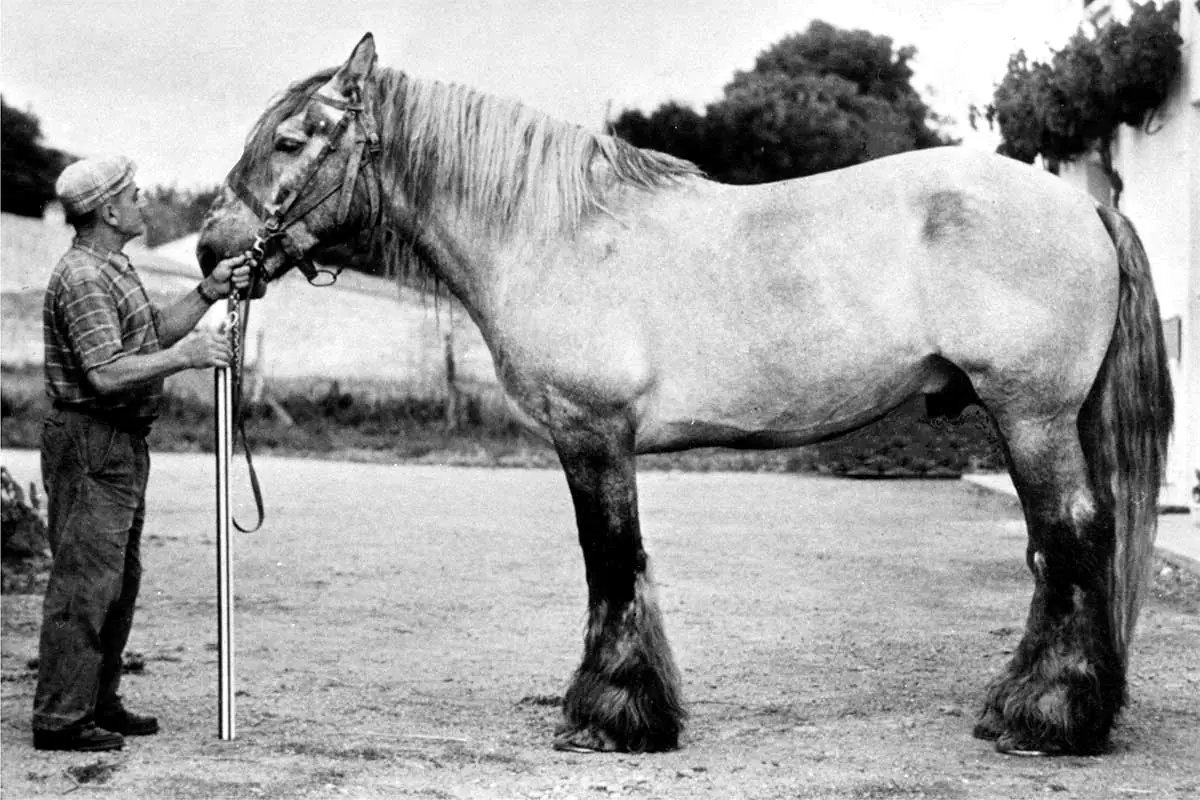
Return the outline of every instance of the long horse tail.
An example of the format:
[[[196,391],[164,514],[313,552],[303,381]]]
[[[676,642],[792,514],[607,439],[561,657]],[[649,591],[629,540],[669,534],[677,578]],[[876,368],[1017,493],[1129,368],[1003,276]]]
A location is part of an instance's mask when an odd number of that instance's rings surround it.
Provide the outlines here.
[[[1094,493],[1114,516],[1115,538],[1107,571],[1110,631],[1114,648],[1123,665],[1127,664],[1129,646],[1149,581],[1157,526],[1158,495],[1166,462],[1166,452],[1174,416],[1174,401],[1156,294],[1145,249],[1130,220],[1115,209],[1097,203],[1097,211],[1116,248],[1119,270],[1119,295],[1116,322],[1108,350],[1079,420]]]

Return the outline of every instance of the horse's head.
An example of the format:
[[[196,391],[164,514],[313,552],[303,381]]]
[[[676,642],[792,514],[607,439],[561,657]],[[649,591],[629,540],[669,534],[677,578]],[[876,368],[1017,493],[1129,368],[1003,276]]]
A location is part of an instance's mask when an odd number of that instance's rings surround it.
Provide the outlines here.
[[[379,147],[371,88],[376,57],[373,37],[367,33],[340,69],[324,71],[294,85],[263,114],[249,137],[242,157],[232,170],[205,220],[196,253],[205,276],[223,259],[249,250],[258,258],[265,281],[273,280],[295,265],[313,282],[318,276],[311,259],[333,264],[353,249],[361,233],[373,228],[380,214]]]

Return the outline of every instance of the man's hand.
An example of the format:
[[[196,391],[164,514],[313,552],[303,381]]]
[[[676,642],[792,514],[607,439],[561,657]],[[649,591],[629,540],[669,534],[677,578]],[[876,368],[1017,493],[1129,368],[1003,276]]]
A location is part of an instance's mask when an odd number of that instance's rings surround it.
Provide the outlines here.
[[[250,284],[250,268],[249,264],[251,255],[248,251],[239,255],[220,261],[208,276],[203,281],[206,293],[211,297],[223,298],[228,297],[235,286],[241,292]]]
[[[191,368],[226,367],[232,363],[232,349],[225,332],[202,327],[175,346]]]

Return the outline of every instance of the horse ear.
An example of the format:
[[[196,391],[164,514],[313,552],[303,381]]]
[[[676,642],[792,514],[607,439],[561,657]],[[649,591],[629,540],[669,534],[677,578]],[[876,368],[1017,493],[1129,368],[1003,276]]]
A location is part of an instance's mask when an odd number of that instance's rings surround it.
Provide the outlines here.
[[[339,69],[331,81],[332,87],[346,99],[356,101],[362,97],[362,89],[366,82],[372,75],[377,58],[373,36],[369,31],[359,42],[345,63]]]

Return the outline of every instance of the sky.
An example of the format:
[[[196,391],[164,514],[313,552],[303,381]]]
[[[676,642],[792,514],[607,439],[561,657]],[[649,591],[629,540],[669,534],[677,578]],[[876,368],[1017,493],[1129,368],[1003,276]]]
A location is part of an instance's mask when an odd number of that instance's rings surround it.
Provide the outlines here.
[[[949,130],[968,145],[993,149],[996,135],[972,132],[967,123],[967,106],[987,104],[1011,54],[1019,48],[1042,55],[1063,44],[1080,21],[1082,0],[664,0],[286,0],[106,0],[0,0],[0,89],[6,102],[39,117],[46,144],[82,156],[124,153],[137,161],[141,186],[207,187],[219,183],[240,154],[246,134],[272,97],[294,80],[344,61],[363,34],[373,32],[380,63],[418,77],[465,84],[489,93],[517,99],[560,119],[599,129],[606,117],[634,108],[648,112],[666,101],[682,102],[699,110],[717,99],[736,71],[750,69],[758,53],[817,18],[843,28],[861,28],[916,48],[914,85],[934,110],[957,121]]]

